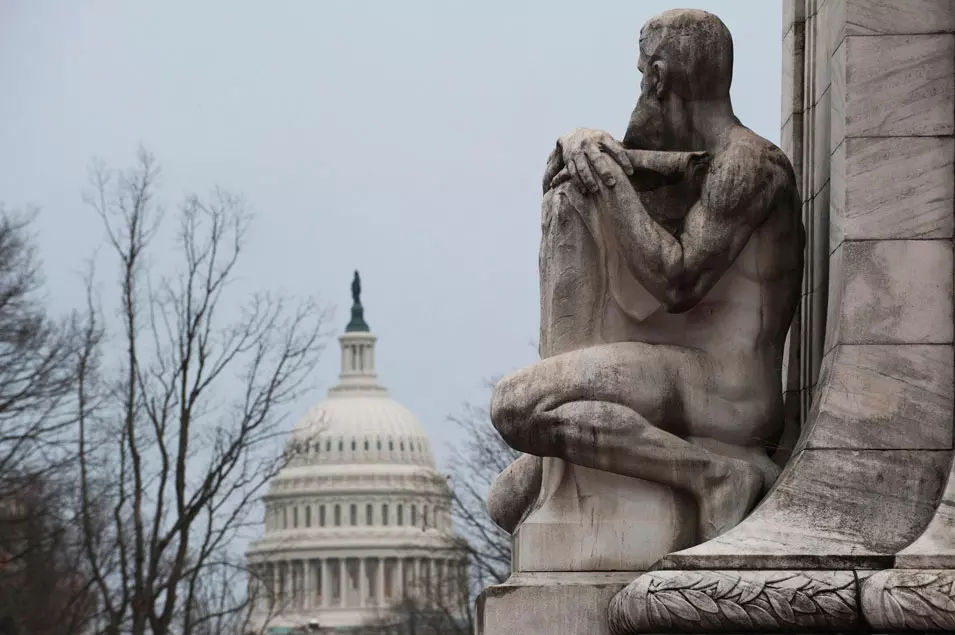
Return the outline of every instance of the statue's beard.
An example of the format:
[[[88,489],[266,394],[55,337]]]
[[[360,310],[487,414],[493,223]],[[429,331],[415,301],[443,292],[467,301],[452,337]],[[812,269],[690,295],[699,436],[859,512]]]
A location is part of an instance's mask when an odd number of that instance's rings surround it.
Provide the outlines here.
[[[658,101],[641,97],[631,115],[626,133],[623,140],[624,146],[631,149],[662,150],[667,149],[664,119],[662,109]]]

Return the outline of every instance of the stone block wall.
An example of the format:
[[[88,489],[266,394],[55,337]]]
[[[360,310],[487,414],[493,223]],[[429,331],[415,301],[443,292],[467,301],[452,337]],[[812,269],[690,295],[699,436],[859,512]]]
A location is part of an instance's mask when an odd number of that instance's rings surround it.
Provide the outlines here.
[[[790,334],[785,385],[790,418],[811,426],[800,445],[805,448],[849,448],[859,450],[948,450],[952,449],[953,373],[952,237],[955,224],[955,4],[947,0],[783,0],[782,147],[794,164],[801,187],[808,244],[802,303]]]

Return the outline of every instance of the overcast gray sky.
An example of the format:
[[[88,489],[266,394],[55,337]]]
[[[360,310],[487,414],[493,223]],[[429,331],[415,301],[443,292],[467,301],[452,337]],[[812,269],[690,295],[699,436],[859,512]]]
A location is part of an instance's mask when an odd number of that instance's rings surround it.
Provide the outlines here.
[[[258,215],[239,289],[315,294],[337,307],[336,331],[347,323],[351,270],[362,270],[366,318],[379,338],[377,361],[380,378],[398,399],[419,415],[438,451],[452,438],[445,417],[466,400],[485,402],[483,379],[534,362],[538,323],[537,260],[541,174],[556,137],[575,127],[601,128],[621,137],[639,88],[636,57],[639,28],[654,13],[683,4],[661,0],[573,2],[557,1],[292,0],[276,1],[0,0],[0,201],[8,207],[40,206],[39,238],[53,305],[59,311],[83,304],[77,274],[104,235],[98,220],[81,202],[89,159],[95,155],[116,168],[130,164],[140,143],[156,154],[163,167],[162,190],[170,206],[188,191],[219,185],[242,193]],[[780,3],[775,0],[697,0],[689,5],[718,13],[734,34],[736,59],[733,98],[740,120],[774,142],[778,141],[781,37]],[[317,387],[295,410],[297,417],[336,380],[338,351],[334,343],[315,378]]]

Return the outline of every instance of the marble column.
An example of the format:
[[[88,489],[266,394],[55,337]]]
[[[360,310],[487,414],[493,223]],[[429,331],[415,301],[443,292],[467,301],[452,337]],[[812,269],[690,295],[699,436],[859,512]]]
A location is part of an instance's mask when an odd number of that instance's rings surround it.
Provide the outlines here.
[[[421,597],[420,584],[420,562],[418,558],[414,557],[409,560],[410,595],[413,599],[417,599]]]
[[[269,565],[271,569],[271,579],[270,607],[274,610],[279,601],[280,583],[278,562],[274,562]]]
[[[366,558],[359,558],[358,582],[359,600],[359,606],[362,607],[366,606],[367,597],[366,590],[366,586],[370,586],[367,582]]]
[[[403,601],[405,596],[404,591],[405,587],[404,572],[404,559],[400,557],[397,558],[395,574],[394,595],[395,599],[399,602]]]
[[[377,587],[377,601],[379,606],[384,606],[385,602],[384,591],[384,586],[385,568],[386,558],[378,558],[377,567],[377,575],[376,579]]]
[[[327,558],[322,558],[319,563],[319,565],[321,572],[320,580],[321,588],[321,599],[320,606],[324,608],[330,606],[331,602],[330,597],[330,588],[329,581],[330,571]]]
[[[288,560],[285,563],[286,578],[285,587],[285,604],[288,610],[294,609],[295,603],[295,590],[294,567],[294,561]]]
[[[426,570],[427,560],[424,558],[419,558],[417,562],[417,578],[418,598],[423,599],[427,597],[427,585]]]
[[[346,560],[343,556],[338,558],[339,568],[339,586],[340,600],[339,604],[343,607],[346,606],[346,580],[347,576],[346,565]]]
[[[303,606],[307,611],[313,607],[313,587],[311,565],[311,561],[307,558],[303,560],[303,587],[304,593]]]

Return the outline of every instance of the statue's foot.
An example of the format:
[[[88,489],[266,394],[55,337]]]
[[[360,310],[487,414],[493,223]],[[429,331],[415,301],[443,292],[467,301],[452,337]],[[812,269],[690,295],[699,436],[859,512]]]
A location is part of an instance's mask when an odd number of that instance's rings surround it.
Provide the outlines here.
[[[491,519],[500,527],[510,534],[514,532],[539,494],[542,476],[542,458],[524,453],[509,466],[492,483],[488,496],[487,505]]]
[[[745,461],[736,459],[726,459],[730,468],[724,476],[709,481],[698,502],[699,512],[699,536],[704,541],[714,538],[739,524],[754,506],[764,487],[764,475],[758,468]]]

